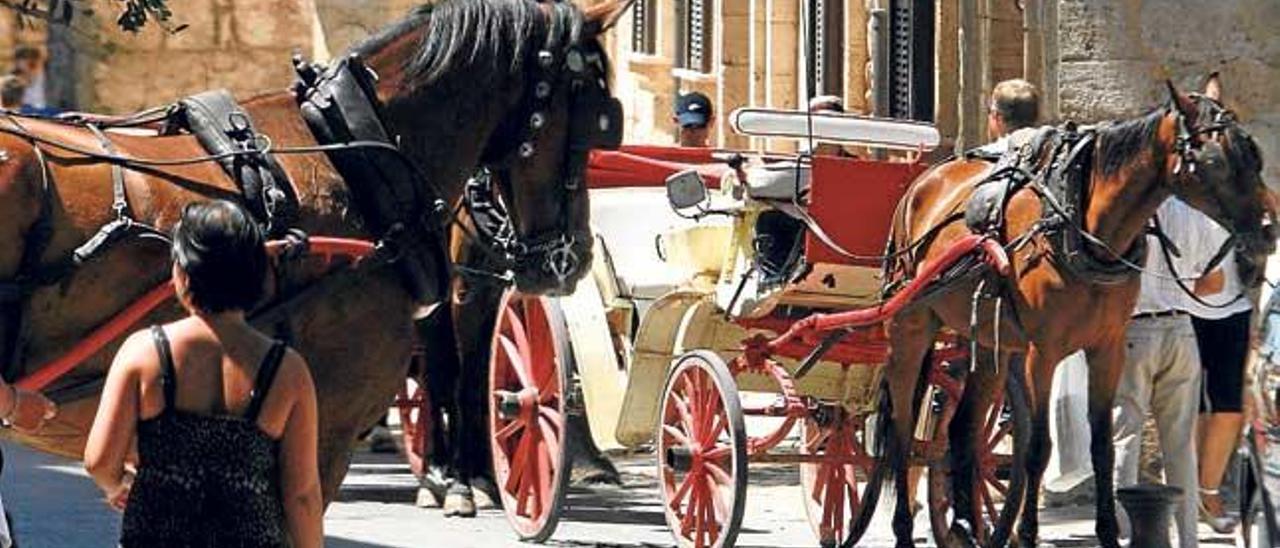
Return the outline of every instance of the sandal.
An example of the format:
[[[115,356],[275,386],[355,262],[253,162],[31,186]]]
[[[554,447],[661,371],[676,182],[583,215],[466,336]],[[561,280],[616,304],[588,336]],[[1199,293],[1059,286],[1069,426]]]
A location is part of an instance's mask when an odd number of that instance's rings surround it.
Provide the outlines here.
[[[1200,488],[1199,507],[1199,513],[1201,520],[1207,524],[1214,531],[1219,534],[1232,534],[1235,530],[1238,524],[1236,519],[1223,513],[1220,493],[1218,489],[1210,489]],[[1218,511],[1216,512],[1211,511],[1206,503],[1207,499],[1214,499],[1217,503],[1216,507]]]

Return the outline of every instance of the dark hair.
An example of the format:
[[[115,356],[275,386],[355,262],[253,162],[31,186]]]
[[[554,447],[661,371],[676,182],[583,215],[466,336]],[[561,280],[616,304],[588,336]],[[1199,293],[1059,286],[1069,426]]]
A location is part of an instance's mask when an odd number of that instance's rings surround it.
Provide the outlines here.
[[[999,82],[993,90],[991,107],[1005,124],[1006,131],[1011,132],[1018,129],[1035,126],[1039,113],[1039,93],[1034,85],[1022,79],[1012,79]]]
[[[263,235],[252,217],[240,205],[224,200],[189,203],[183,210],[182,216],[173,233],[173,259],[188,276],[189,297],[193,306],[206,313],[216,313],[235,310],[248,310],[262,297],[267,265],[267,258]]]
[[[17,76],[0,77],[0,107],[11,107],[15,108],[21,105],[24,97],[27,86],[26,82],[21,78]]]
[[[39,60],[43,58],[43,52],[38,47],[30,45],[25,44],[16,46],[14,52],[14,60]]]

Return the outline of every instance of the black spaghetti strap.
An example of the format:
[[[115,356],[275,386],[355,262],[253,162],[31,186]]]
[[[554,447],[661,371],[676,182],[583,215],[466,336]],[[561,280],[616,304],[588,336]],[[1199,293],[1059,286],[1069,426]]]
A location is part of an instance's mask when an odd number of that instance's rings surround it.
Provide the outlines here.
[[[152,325],[151,330],[152,338],[159,357],[162,369],[161,383],[165,402],[165,407],[162,412],[167,412],[174,408],[176,396],[176,376],[170,343],[161,325]]]
[[[270,390],[279,367],[283,360],[287,346],[283,342],[276,340],[261,363],[244,417],[247,421],[256,422],[264,402]]]

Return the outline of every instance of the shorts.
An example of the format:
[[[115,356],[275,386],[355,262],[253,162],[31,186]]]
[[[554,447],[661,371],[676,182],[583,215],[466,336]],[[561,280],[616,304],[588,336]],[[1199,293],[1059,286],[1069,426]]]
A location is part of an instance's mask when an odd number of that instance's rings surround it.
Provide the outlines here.
[[[1202,413],[1240,413],[1243,407],[1245,367],[1249,349],[1252,310],[1238,313],[1225,318],[1212,320],[1193,317],[1192,321],[1196,336],[1205,380],[1203,387],[1200,408]]]

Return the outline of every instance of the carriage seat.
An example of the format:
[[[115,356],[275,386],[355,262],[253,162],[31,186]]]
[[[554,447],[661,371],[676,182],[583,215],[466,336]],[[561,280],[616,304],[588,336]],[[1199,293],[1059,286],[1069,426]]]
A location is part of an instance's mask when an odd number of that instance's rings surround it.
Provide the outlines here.
[[[807,200],[810,185],[811,173],[811,166],[807,164],[798,164],[792,161],[770,163],[746,169],[746,181],[747,193],[751,198],[759,200],[791,201],[797,199],[803,203]],[[800,184],[795,181],[798,175]]]
[[[621,296],[639,299],[655,299],[679,287],[690,279],[690,273],[678,265],[664,261],[659,253],[657,239],[662,236],[696,226],[696,221],[681,218],[672,212],[663,187],[650,187],[646,188],[623,188],[593,189],[590,194],[591,224],[612,265],[612,273]]]

